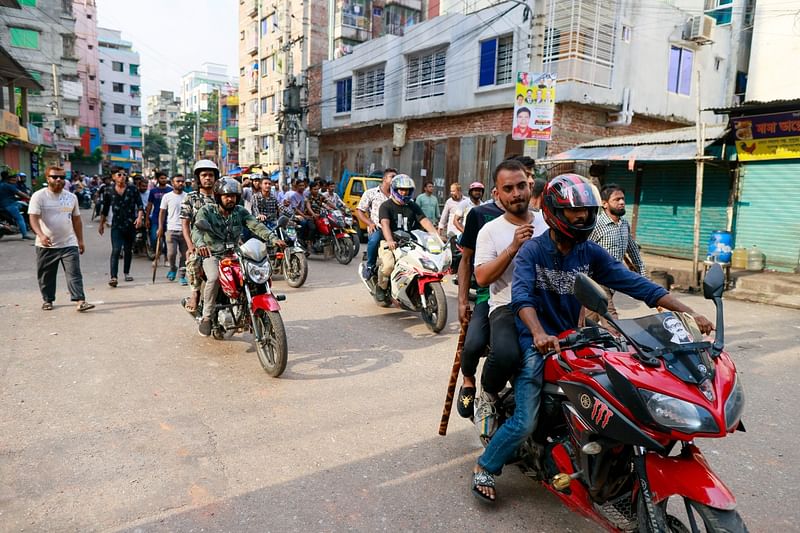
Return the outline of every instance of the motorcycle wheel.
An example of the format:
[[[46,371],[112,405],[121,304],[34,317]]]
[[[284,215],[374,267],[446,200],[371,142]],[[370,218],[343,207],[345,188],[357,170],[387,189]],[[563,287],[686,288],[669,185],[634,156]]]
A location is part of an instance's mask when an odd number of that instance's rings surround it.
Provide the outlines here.
[[[256,330],[262,338],[262,342],[258,342],[255,337],[253,341],[261,366],[271,377],[278,377],[283,373],[286,367],[288,358],[288,347],[284,325],[280,314],[276,312],[257,310],[253,316],[253,322],[254,334]]]
[[[343,265],[349,264],[354,256],[353,251],[353,241],[348,236],[343,238],[338,238],[334,239],[334,254],[338,262]]]
[[[360,247],[360,239],[358,235],[359,234],[352,233],[348,235],[350,235],[353,245],[353,250],[352,257],[354,258],[359,253]]]
[[[734,510],[722,510],[710,507],[693,500],[686,500],[701,518],[707,533],[748,533],[747,527],[738,512]],[[656,505],[656,509],[666,525],[666,530],[670,533],[689,533],[690,529],[677,517],[667,513],[668,499]],[[639,523],[638,532],[643,533],[653,533],[646,519],[643,502],[640,496],[637,500],[637,518]]]
[[[297,288],[303,285],[307,278],[308,270],[308,262],[304,253],[300,252],[294,252],[285,260],[284,267],[284,277],[287,283],[290,287]]]
[[[423,319],[428,328],[434,333],[438,333],[446,326],[447,320],[447,302],[443,287],[439,282],[430,283],[425,286],[425,293],[427,304],[426,308],[422,310]]]
[[[151,261],[155,259],[155,249],[151,244],[149,237],[149,235],[146,235],[144,239],[144,245],[147,257]]]

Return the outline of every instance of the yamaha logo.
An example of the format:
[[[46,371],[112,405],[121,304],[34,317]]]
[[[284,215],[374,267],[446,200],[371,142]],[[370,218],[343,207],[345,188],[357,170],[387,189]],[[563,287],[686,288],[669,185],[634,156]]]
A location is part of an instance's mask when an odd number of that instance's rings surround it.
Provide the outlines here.
[[[586,394],[582,394],[580,397],[580,401],[581,405],[584,409],[588,409],[590,408],[592,404],[590,396]]]

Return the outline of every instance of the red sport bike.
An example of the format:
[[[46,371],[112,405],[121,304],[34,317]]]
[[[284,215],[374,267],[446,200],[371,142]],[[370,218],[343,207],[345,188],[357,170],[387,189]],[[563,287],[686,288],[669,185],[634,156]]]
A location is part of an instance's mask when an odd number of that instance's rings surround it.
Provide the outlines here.
[[[328,257],[331,251],[339,263],[345,265],[350,263],[354,255],[354,242],[347,231],[345,217],[338,211],[323,210],[314,220],[316,230],[308,243],[307,251],[314,254],[324,255]]]
[[[285,300],[285,296],[274,294],[272,290],[271,269],[267,245],[255,237],[240,245],[226,243],[226,252],[219,262],[219,287],[215,308],[211,315],[212,323],[212,334],[215,339],[221,340],[237,332],[250,331],[253,335],[253,343],[263,369],[272,377],[279,377],[286,368],[288,357],[288,347],[284,324],[281,317],[279,301]],[[202,316],[203,304],[202,297],[194,314],[198,321]],[[213,231],[206,221],[197,221],[198,227],[205,231]]]
[[[561,352],[545,354],[544,379],[537,429],[519,450],[518,459],[524,473],[540,482],[570,507],[612,531],[666,532],[701,531],[699,523],[709,532],[733,532],[748,531],[737,510],[734,495],[713,471],[693,439],[700,438],[720,438],[744,428],[740,420],[745,403],[742,384],[730,355],[723,350],[723,318],[721,297],[725,278],[717,265],[707,272],[703,293],[717,305],[715,342],[704,341],[692,318],[670,311],[634,319],[613,320],[608,313],[605,291],[583,274],[577,276],[573,292],[585,307],[603,315],[619,331],[619,337],[600,327],[586,327],[561,334]],[[507,388],[497,406],[500,418],[513,414],[513,396]],[[679,505],[689,523],[688,527],[673,513]]]

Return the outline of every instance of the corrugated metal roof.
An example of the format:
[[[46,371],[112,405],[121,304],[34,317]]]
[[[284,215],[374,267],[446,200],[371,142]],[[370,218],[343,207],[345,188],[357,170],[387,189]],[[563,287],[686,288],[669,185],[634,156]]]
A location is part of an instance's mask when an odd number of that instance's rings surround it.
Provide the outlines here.
[[[581,144],[578,148],[622,146],[656,145],[686,142],[695,142],[697,134],[696,127],[692,127],[680,128],[655,132],[633,135],[603,138],[587,143]],[[713,142],[721,138],[726,132],[727,124],[719,124],[715,125],[707,125],[705,129],[705,140]]]
[[[669,144],[606,146],[589,147],[585,145],[561,153],[543,162],[592,160],[593,161],[611,161],[615,160],[626,161],[632,160],[641,161],[663,161],[694,160],[696,153],[696,145],[694,141]]]

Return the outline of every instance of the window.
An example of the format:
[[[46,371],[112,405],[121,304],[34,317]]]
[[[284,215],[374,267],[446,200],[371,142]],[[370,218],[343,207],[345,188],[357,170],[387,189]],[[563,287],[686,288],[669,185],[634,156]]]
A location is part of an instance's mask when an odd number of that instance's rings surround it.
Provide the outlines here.
[[[63,58],[75,58],[75,35],[62,35],[63,51]]]
[[[260,33],[262,37],[266,35],[268,32],[268,21],[267,17],[261,19],[260,24]]]
[[[140,89],[138,85],[131,85],[130,88],[130,92],[131,96],[138,96],[140,92]]]
[[[131,105],[130,109],[131,113],[130,116],[135,117],[139,117],[140,115],[140,106]]]
[[[113,112],[117,114],[124,114],[125,112],[125,105],[123,104],[115,104],[117,103],[113,104]]]
[[[714,18],[717,25],[726,25],[731,23],[732,16],[733,0],[705,0],[705,8],[704,12],[705,14]]]
[[[262,97],[260,101],[261,105],[261,112],[262,114],[266,114],[268,109],[268,102],[266,97]]]
[[[109,153],[114,154],[121,154],[122,152],[121,146],[117,145],[110,145],[108,146],[109,150]]]
[[[632,42],[631,41],[632,33],[632,29],[630,26],[624,25],[622,27],[621,39],[622,37],[623,42],[628,43]]]
[[[513,44],[513,36],[510,35],[488,40],[480,43],[479,87],[506,84],[512,82]]]
[[[268,59],[263,57],[260,61],[260,67],[261,75],[262,77],[266,77],[268,73],[267,66]]]
[[[89,80],[90,80],[94,81],[96,78],[96,76],[94,75],[89,75]]]
[[[133,76],[138,76],[139,74],[139,70],[138,72],[139,65],[135,64],[129,64],[129,74]]]
[[[34,7],[36,6],[36,0],[19,0],[19,4],[23,6]]]
[[[42,113],[29,112],[29,122],[34,125],[38,127],[43,127],[44,118],[44,114]]]
[[[272,113],[270,114],[275,114],[274,105],[274,95],[271,95],[267,97],[267,112]]]
[[[245,73],[245,69],[246,68],[242,67],[240,69],[240,77],[244,77]]]
[[[445,88],[446,50],[439,50],[423,55],[413,56],[408,59],[406,82],[406,100],[412,100],[431,97],[444,94]]]
[[[617,7],[618,2],[585,2],[581,0],[548,0],[546,9],[552,14],[547,17],[545,29],[543,58],[544,64],[552,63],[551,72],[557,74],[558,81],[576,81],[599,87],[611,88],[615,52]]]
[[[39,32],[32,30],[23,28],[9,27],[10,37],[10,43],[12,47],[25,48],[39,50]]]
[[[693,61],[693,51],[681,47],[671,46],[668,75],[668,91],[674,93],[690,96],[691,90],[692,71]]]
[[[126,127],[125,125],[121,125],[115,124],[114,127],[114,133],[117,134],[125,134],[126,132]]]
[[[132,126],[131,129],[131,136],[134,137],[141,137],[141,127],[137,126]]]
[[[384,102],[384,72],[385,68],[382,64],[382,66],[365,71],[355,73],[355,91],[353,101],[353,107],[356,109],[363,109],[382,106]]]
[[[113,82],[113,84],[112,88],[113,92],[117,92],[121,93],[124,92],[124,85],[123,83]]]
[[[92,19],[92,15],[91,13],[87,13],[86,17],[88,18],[86,19]]]
[[[29,73],[33,79],[40,83],[42,82],[42,72],[34,70],[28,70]],[[39,96],[41,93],[41,91],[37,89],[28,89],[28,96]]]
[[[95,47],[91,44],[88,44],[87,46],[89,50],[91,50]]]
[[[72,0],[62,0],[62,9],[63,13],[67,15],[72,16],[73,12]]]
[[[352,77],[336,81],[336,113],[349,112],[351,109],[352,85]]]
[[[124,68],[124,64],[121,62],[116,61],[112,61],[112,70],[116,72],[123,72]]]
[[[96,107],[92,104],[89,104],[89,110],[94,110],[95,108]]]

